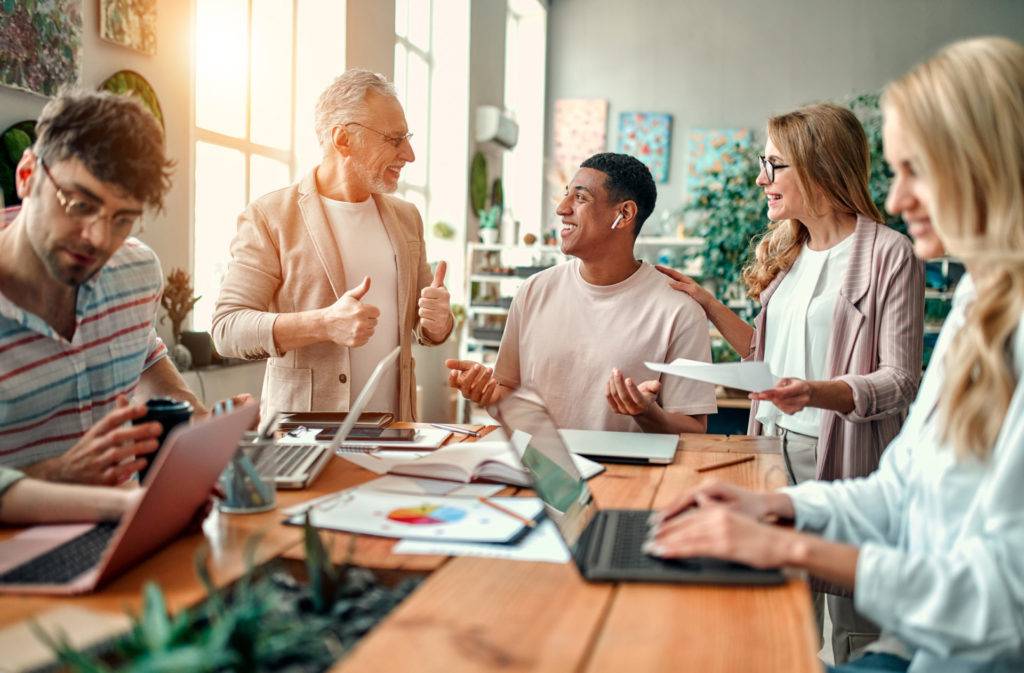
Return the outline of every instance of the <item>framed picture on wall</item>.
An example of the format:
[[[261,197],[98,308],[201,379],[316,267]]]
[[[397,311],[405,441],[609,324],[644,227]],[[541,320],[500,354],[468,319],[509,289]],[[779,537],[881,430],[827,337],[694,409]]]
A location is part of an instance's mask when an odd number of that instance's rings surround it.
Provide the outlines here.
[[[156,0],[100,0],[100,35],[102,39],[151,55],[156,54]]]
[[[672,115],[667,113],[639,112],[622,112],[619,118],[618,152],[633,155],[649,168],[656,182],[661,183],[668,182],[671,141],[672,135]]]
[[[0,42],[4,56],[0,60],[0,85],[18,89],[45,96],[55,95],[62,86],[76,84],[79,78],[82,23],[82,0],[39,0],[35,2],[0,2]]]

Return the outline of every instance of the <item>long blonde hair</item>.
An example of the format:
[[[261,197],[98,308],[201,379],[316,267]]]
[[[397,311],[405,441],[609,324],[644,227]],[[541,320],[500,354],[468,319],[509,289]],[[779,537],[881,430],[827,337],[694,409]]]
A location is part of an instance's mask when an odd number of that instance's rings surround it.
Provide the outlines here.
[[[1001,428],[1016,385],[1010,345],[1024,308],[1024,46],[1008,39],[988,37],[961,41],[950,45],[888,86],[883,97],[883,111],[898,118],[920,165],[915,166],[929,186],[934,198],[929,216],[948,253],[965,261],[974,279],[978,297],[967,310],[965,327],[956,335],[945,357],[946,379],[941,399],[945,440],[951,442],[960,457],[987,458]]]
[[[782,152],[796,175],[798,188],[808,207],[826,212],[830,210],[846,215],[862,215],[880,223],[882,217],[870,196],[868,181],[870,169],[870,152],[863,127],[854,114],[845,107],[821,102],[770,119],[767,128],[768,137]],[[805,226],[797,219],[770,223],[767,231],[756,245],[754,259],[742,272],[749,296],[756,299],[778,274],[792,266],[809,235]]]

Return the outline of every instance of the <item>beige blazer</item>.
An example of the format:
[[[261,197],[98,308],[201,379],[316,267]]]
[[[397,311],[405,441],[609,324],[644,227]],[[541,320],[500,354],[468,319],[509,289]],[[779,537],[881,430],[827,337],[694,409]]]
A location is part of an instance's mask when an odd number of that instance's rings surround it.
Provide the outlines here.
[[[271,332],[276,315],[328,307],[347,290],[341,252],[316,190],[315,171],[311,171],[300,182],[257,199],[239,216],[236,236],[231,245],[231,259],[224,277],[213,317],[213,338],[220,354],[253,360],[269,358],[263,383],[261,411],[266,419],[275,411],[345,411],[359,391],[350,390],[351,377],[349,348],[327,341],[284,353],[278,351]],[[373,194],[375,201],[396,256],[401,354],[396,406],[400,420],[413,420],[415,408],[415,380],[411,350],[413,336],[423,345],[433,345],[420,331],[417,306],[420,290],[431,283],[432,275],[426,261],[422,221],[415,206],[393,196]]]
[[[914,256],[910,241],[904,235],[861,216],[857,222],[848,268],[837,299],[826,361],[829,378],[845,381],[853,391],[855,409],[847,414],[823,410],[818,441],[817,479],[828,480],[866,476],[876,469],[882,452],[900,430],[910,405],[916,396],[922,368],[924,284],[922,263]],[[765,320],[771,317],[771,297],[786,274],[782,271],[759,296],[763,308],[756,319],[751,359],[763,360],[765,349]],[[761,434],[761,424],[756,421],[758,402],[754,401],[751,408],[748,433]]]

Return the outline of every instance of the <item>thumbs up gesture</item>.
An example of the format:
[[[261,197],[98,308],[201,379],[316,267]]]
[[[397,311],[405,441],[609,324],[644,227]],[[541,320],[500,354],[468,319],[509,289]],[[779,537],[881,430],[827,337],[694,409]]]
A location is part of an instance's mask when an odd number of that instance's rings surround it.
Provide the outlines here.
[[[436,343],[442,342],[448,335],[454,323],[450,305],[450,296],[444,284],[447,265],[445,261],[440,261],[438,265],[433,279],[430,285],[422,289],[418,303],[418,313],[422,330],[429,339]]]
[[[364,345],[374,333],[380,313],[378,308],[362,301],[371,286],[370,277],[365,277],[360,284],[344,293],[335,303],[325,309],[324,318],[329,339],[338,344],[350,347],[358,347]]]

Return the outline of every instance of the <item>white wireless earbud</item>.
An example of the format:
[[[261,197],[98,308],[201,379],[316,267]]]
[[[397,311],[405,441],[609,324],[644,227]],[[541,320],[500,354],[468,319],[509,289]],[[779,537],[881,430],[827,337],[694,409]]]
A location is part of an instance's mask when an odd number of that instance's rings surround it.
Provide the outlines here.
[[[616,229],[619,223],[623,218],[623,213],[619,212],[611,225],[611,229]]]

